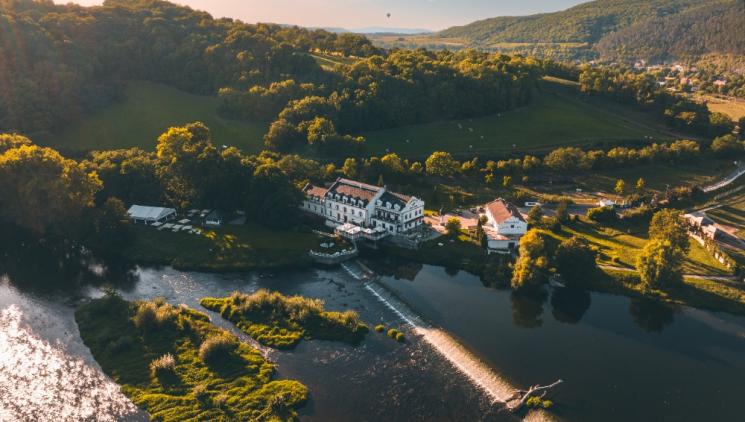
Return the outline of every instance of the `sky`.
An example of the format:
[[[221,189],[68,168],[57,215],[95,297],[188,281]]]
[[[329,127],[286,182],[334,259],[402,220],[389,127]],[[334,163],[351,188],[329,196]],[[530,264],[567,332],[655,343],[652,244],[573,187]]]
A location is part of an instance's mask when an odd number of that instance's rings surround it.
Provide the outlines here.
[[[217,17],[230,17],[239,19],[249,23],[266,22],[289,24],[310,27],[341,27],[351,29],[371,27],[416,28],[438,30],[491,17],[509,15],[521,15],[562,10],[587,0],[175,0],[176,3],[187,5],[193,8],[206,11]],[[101,4],[102,0],[77,0],[73,2],[85,5]],[[67,3],[69,0],[54,0],[58,3]]]

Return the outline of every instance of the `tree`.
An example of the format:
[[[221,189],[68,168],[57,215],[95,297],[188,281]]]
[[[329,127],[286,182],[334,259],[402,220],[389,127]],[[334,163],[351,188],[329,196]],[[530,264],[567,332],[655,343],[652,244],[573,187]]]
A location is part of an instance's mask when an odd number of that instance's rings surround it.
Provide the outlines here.
[[[538,286],[546,281],[546,270],[548,265],[548,261],[545,254],[545,244],[539,232],[535,229],[530,229],[520,240],[519,255],[514,267],[511,285],[516,290]]]
[[[273,227],[286,227],[294,222],[299,212],[298,208],[302,200],[302,193],[281,170],[276,164],[262,164],[256,168],[253,175],[251,187],[245,202],[246,213],[263,224]]]
[[[341,170],[343,175],[348,178],[353,179],[358,176],[358,169],[357,160],[354,158],[347,158],[344,162]]]
[[[711,151],[721,157],[732,157],[742,153],[745,149],[742,142],[738,141],[733,134],[728,134],[714,139],[711,146]]]
[[[438,151],[430,155],[425,162],[426,172],[431,175],[447,177],[450,177],[457,173],[459,167],[458,163],[449,153]]]
[[[557,248],[554,258],[555,265],[557,270],[563,277],[567,285],[577,285],[581,284],[597,269],[596,260],[597,253],[584,238],[576,236],[563,241]]]
[[[132,233],[124,203],[116,197],[109,197],[100,207],[97,211],[95,218],[94,236],[88,242],[98,254],[105,257],[118,256],[122,251],[128,247],[132,239]]]
[[[181,127],[173,127],[160,136],[156,148],[158,163],[158,173],[163,183],[167,196],[171,202],[182,208],[186,208],[191,205],[200,204],[215,187],[215,177],[218,173],[218,167],[219,155],[212,141],[210,130],[202,122],[197,122]]]
[[[263,139],[265,146],[273,150],[280,151],[288,151],[298,146],[305,144],[305,142],[299,130],[291,123],[284,119],[278,119],[272,123],[268,131]]]
[[[672,246],[685,254],[689,251],[690,245],[689,239],[685,225],[678,211],[671,209],[667,209],[656,212],[653,216],[648,231],[650,241],[654,239],[669,241]]]
[[[461,222],[458,218],[453,217],[448,219],[445,225],[445,228],[448,235],[455,238],[460,234]]]
[[[503,188],[508,189],[511,187],[512,181],[512,177],[507,175],[505,175],[504,177],[503,175],[502,186]]]
[[[626,185],[624,180],[620,179],[618,179],[615,185],[614,191],[619,195],[623,195],[625,193],[626,189]]]
[[[556,210],[556,218],[558,222],[563,223],[569,221],[570,216],[568,210],[569,203],[567,200],[563,200],[558,203]]]
[[[646,187],[646,183],[645,179],[640,177],[637,181],[635,186],[638,193],[642,193],[645,191]]]
[[[636,267],[642,282],[647,288],[661,288],[681,283],[682,281],[682,264],[684,257],[682,251],[668,240],[653,238],[646,244],[638,258]]]
[[[22,140],[14,145],[21,145],[9,149],[0,155],[0,219],[42,236],[52,232],[75,237],[78,233],[74,232],[79,224],[86,224],[82,217],[85,211],[93,207],[95,194],[101,189],[101,182],[95,173],[87,173],[81,165],[74,161],[64,158],[56,151],[50,148],[43,148]]]
[[[598,207],[592,208],[587,210],[587,217],[594,221],[605,223],[610,223],[614,222],[617,218],[617,214],[613,207],[609,206],[605,206],[603,207]]]
[[[739,136],[741,140],[745,140],[745,116],[744,116],[740,118],[738,122],[739,132]]]
[[[544,214],[542,209],[540,205],[534,205],[530,210],[527,216],[528,223],[532,226],[540,226],[542,222]]]

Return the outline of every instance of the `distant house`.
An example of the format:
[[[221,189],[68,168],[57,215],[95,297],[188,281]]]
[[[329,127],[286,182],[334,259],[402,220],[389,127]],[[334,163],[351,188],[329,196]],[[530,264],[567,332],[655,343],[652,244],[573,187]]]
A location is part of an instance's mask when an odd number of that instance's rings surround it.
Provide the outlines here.
[[[489,252],[497,252],[504,253],[516,249],[519,244],[519,240],[527,231],[528,224],[516,206],[501,198],[485,205],[485,215],[487,218],[487,224],[483,227],[487,238],[487,248]]]
[[[725,80],[717,80],[713,82],[713,85],[722,88],[720,87],[724,87],[727,85],[727,81]]]
[[[132,205],[127,212],[129,218],[133,223],[151,225],[155,223],[163,223],[167,221],[175,219],[177,214],[175,209],[169,208],[146,206],[136,205]]]
[[[695,229],[699,230],[703,236],[707,237],[713,240],[716,239],[719,234],[719,230],[716,226],[715,222],[712,220],[702,212],[687,213],[683,217],[688,224]]]
[[[220,212],[216,210],[214,210],[205,217],[205,225],[207,226],[216,227],[220,227],[223,223],[223,218]]]
[[[617,204],[616,203],[616,202],[610,199],[603,198],[598,201],[598,206],[601,207],[606,207],[615,208]]]

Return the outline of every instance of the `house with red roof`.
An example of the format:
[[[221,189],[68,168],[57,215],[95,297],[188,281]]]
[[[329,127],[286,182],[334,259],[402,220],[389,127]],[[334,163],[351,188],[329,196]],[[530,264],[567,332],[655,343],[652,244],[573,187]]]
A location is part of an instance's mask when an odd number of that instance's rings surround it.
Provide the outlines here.
[[[527,231],[528,225],[525,219],[515,205],[501,198],[500,198],[485,205],[485,215],[487,218],[487,223],[483,226],[487,239],[487,248],[489,252],[507,253],[513,251],[518,247],[520,239]]]

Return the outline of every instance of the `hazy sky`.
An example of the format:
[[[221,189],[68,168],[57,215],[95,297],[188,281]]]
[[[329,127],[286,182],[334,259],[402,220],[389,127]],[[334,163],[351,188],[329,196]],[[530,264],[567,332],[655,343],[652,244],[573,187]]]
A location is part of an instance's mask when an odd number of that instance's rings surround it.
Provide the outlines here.
[[[250,23],[259,22],[270,22],[312,26],[358,28],[363,27],[386,27],[440,29],[490,17],[506,15],[518,15],[561,10],[587,0],[177,0],[176,3],[184,4],[200,10],[205,10],[217,17],[234,17]],[[103,0],[75,0],[76,3],[87,5],[100,4]],[[69,0],[54,0],[58,3],[67,3]],[[387,19],[387,13],[392,15]]]

